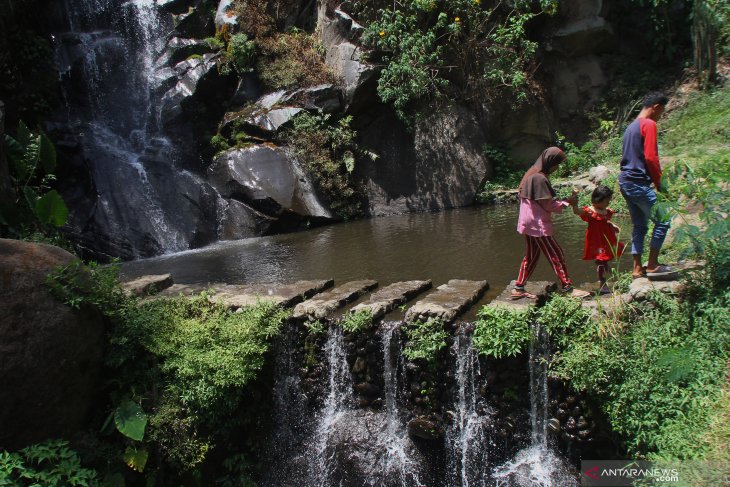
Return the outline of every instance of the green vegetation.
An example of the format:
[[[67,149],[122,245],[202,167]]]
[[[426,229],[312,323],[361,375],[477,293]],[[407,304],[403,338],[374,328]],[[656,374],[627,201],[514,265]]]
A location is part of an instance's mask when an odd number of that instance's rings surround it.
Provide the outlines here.
[[[250,40],[246,34],[239,33],[231,36],[228,41],[226,52],[228,58],[236,71],[239,75],[253,71],[255,65],[256,53],[256,46],[254,42]]]
[[[403,354],[407,359],[412,361],[419,360],[424,360],[431,363],[436,360],[440,351],[447,346],[446,339],[450,336],[444,329],[442,323],[436,319],[429,319],[424,322],[418,321],[408,324],[405,328],[405,332],[407,339],[407,343],[403,350]]]
[[[533,91],[531,86],[534,60],[537,44],[526,37],[526,26],[536,15],[555,12],[556,2],[544,0],[537,2],[490,2],[478,0],[453,0],[446,2],[426,0],[410,2],[352,2],[350,9],[366,27],[363,43],[372,50],[370,58],[383,64],[378,83],[378,93],[382,101],[393,104],[398,116],[408,124],[420,101],[442,96],[455,98],[456,88],[461,88],[460,98],[466,93],[483,101],[493,100],[498,96],[509,96],[517,104],[526,100]]]
[[[685,276],[681,297],[653,293],[645,301],[628,305],[612,302],[606,318],[591,321],[578,302],[564,297],[554,297],[545,306],[533,310],[527,315],[483,310],[474,335],[474,343],[481,352],[491,356],[505,356],[523,351],[530,339],[528,323],[539,322],[546,328],[555,350],[550,367],[552,375],[569,381],[574,388],[586,391],[600,406],[613,431],[618,434],[628,456],[661,460],[683,459],[706,460],[728,463],[727,378],[730,347],[730,246],[725,238],[730,230],[727,219],[730,208],[727,183],[730,179],[730,148],[727,135],[730,96],[725,86],[710,91],[693,93],[660,123],[660,156],[669,163],[664,173],[668,189],[661,196],[658,211],[676,218],[674,237],[669,248],[670,256],[703,259],[704,267]],[[596,157],[598,163],[617,163],[605,159],[617,137],[611,136],[596,145],[574,149],[578,156]],[[615,276],[621,286],[625,285],[623,276]],[[603,156],[596,146],[606,150]]]
[[[365,330],[372,326],[373,322],[373,318],[371,312],[367,310],[357,312],[349,313],[341,319],[340,324],[342,330],[348,333],[357,333]]]
[[[509,356],[516,356],[524,350],[524,346],[530,341],[531,335],[529,323],[530,313],[526,311],[518,312],[504,307],[492,306],[484,306],[478,311],[473,338],[474,347],[482,354],[496,358],[501,358]]]
[[[68,209],[58,192],[51,187],[56,178],[53,173],[56,167],[56,153],[54,145],[44,133],[34,133],[21,121],[15,138],[6,134],[3,142],[10,170],[10,181],[13,192],[13,201],[7,205],[0,206],[0,235],[23,239],[35,233],[50,235],[55,234],[55,229],[64,225],[68,218]]]
[[[294,119],[294,126],[283,135],[297,159],[312,178],[320,194],[326,198],[328,205],[340,218],[347,220],[355,217],[362,216],[361,195],[351,174],[355,166],[355,155],[361,153],[355,142],[356,132],[350,128],[352,117],[348,116],[335,120],[328,114],[311,114],[307,112],[300,112]],[[363,153],[362,155],[376,157],[371,153]]]
[[[0,486],[64,486],[93,487],[101,485],[100,480],[94,470],[83,468],[78,454],[70,448],[68,442],[60,440],[50,440],[43,443],[29,446],[17,452],[0,451]]]
[[[277,334],[288,313],[267,301],[235,312],[213,302],[207,293],[191,298],[170,298],[141,302],[125,295],[119,286],[116,266],[84,268],[77,262],[58,271],[49,281],[53,293],[69,305],[78,308],[93,306],[101,310],[111,323],[106,361],[108,382],[106,390],[110,399],[108,414],[100,429],[101,437],[90,441],[90,461],[107,469],[109,473],[134,478],[134,471],[148,479],[161,475],[183,478],[200,470],[215,447],[222,447],[233,454],[246,454],[247,445],[239,443],[237,433],[254,421],[252,411],[262,403],[253,399],[258,393],[252,384],[262,367],[271,338]]]

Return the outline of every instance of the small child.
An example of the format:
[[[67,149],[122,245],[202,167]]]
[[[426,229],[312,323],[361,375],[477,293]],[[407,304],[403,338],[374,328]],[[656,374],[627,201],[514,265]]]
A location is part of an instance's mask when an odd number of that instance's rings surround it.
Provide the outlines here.
[[[589,224],[586,233],[583,260],[594,260],[597,266],[597,273],[601,288],[598,292],[605,294],[610,292],[606,284],[609,267],[609,262],[623,253],[624,244],[619,242],[617,236],[619,228],[609,221],[615,212],[609,208],[614,191],[605,186],[597,186],[591,196],[592,205],[579,208],[573,199],[572,206],[573,212]]]

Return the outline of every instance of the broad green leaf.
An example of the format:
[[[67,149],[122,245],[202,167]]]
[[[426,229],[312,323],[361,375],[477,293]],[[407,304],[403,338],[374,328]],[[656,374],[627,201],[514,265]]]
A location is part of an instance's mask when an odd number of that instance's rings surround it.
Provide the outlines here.
[[[44,134],[40,134],[40,153],[39,155],[41,164],[47,175],[53,172],[56,166],[56,152],[55,147],[49,138]]]
[[[51,190],[36,201],[35,208],[38,219],[45,224],[50,224],[57,227],[63,226],[68,220],[69,211],[64,201],[57,191]]]
[[[134,440],[141,441],[143,438],[148,418],[140,406],[131,400],[125,400],[115,409],[114,419],[118,430],[124,435]]]
[[[123,460],[129,467],[138,472],[143,472],[147,462],[148,458],[148,451],[142,448],[138,449],[133,447],[128,447],[123,455]]]
[[[20,120],[17,135],[17,140],[24,149],[27,147],[31,140],[32,134],[26,124]]]

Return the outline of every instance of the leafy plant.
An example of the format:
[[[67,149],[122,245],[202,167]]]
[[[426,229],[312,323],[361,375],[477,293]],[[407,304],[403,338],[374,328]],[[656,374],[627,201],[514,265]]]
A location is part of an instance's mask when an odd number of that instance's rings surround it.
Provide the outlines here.
[[[0,451],[0,486],[77,486],[89,487],[101,485],[99,476],[94,470],[83,467],[78,454],[70,448],[69,443],[63,440],[50,440],[43,443],[31,445],[16,452]]]
[[[246,34],[238,33],[233,35],[229,38],[226,52],[228,57],[236,72],[240,75],[253,71],[255,65],[256,51],[256,46],[254,41],[250,40]]]
[[[15,139],[6,133],[4,141],[15,198],[14,203],[9,207],[0,209],[0,228],[14,237],[21,237],[30,230],[50,233],[51,229],[61,227],[67,222],[69,211],[59,193],[50,187],[55,180],[54,172],[56,165],[56,153],[54,145],[44,133],[34,133],[21,121]]]
[[[453,80],[458,80],[472,97],[487,100],[505,93],[518,104],[527,98],[533,73],[532,65],[537,44],[527,38],[525,31],[527,23],[541,13],[555,12],[555,3],[551,1],[529,2],[513,2],[508,6],[498,2],[484,2],[472,0],[458,0],[439,2],[424,0],[383,5],[376,10],[354,6],[355,11],[362,12],[367,24],[363,37],[364,44],[372,50],[371,59],[383,63],[378,84],[378,94],[383,102],[392,103],[399,117],[408,124],[411,119],[411,114],[421,100],[447,95]],[[533,5],[539,5],[534,12]]]
[[[515,356],[522,352],[531,339],[530,324],[530,315],[529,311],[515,310],[499,306],[483,306],[477,313],[477,319],[472,339],[474,347],[482,354],[496,358]]]
[[[328,114],[311,114],[307,112],[300,112],[294,119],[294,127],[284,134],[285,139],[292,149],[297,159],[312,178],[315,185],[330,207],[339,217],[346,220],[362,215],[361,196],[351,175],[355,165],[355,154],[373,158],[378,157],[373,154],[360,150],[355,141],[356,133],[350,126],[352,119],[351,115],[335,120]]]
[[[424,322],[419,321],[414,322],[405,327],[407,342],[402,354],[411,361],[420,359],[430,362],[435,361],[440,350],[447,346],[446,340],[450,335],[443,329],[443,325],[438,319],[430,319]]]
[[[373,320],[371,311],[363,310],[358,312],[346,314],[340,322],[340,325],[343,330],[348,333],[356,333],[364,330],[371,326]]]

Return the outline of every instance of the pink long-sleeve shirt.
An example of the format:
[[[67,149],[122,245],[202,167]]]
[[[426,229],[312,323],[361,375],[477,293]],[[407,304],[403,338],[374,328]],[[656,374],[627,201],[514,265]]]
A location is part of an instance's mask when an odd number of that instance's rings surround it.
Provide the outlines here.
[[[517,227],[517,233],[536,237],[553,236],[552,213],[561,213],[565,208],[569,206],[569,203],[553,199],[535,200],[531,200],[526,198],[520,198],[520,202],[519,217]]]

